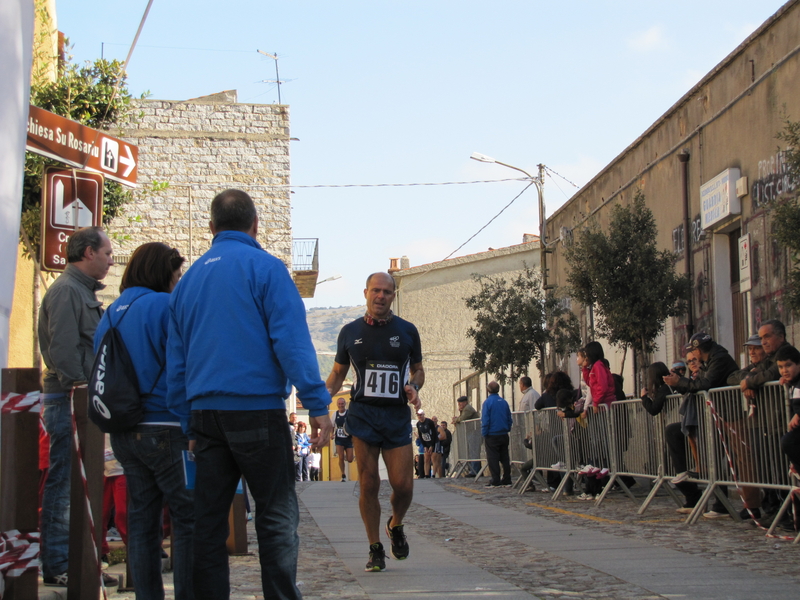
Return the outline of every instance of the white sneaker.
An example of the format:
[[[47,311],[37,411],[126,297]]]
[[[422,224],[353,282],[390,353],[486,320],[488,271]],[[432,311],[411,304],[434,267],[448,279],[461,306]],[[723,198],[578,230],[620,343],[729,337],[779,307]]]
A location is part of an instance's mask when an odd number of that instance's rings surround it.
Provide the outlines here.
[[[566,469],[566,465],[564,462],[560,461],[556,463],[551,465],[552,470],[553,469],[557,469],[561,470]]]
[[[347,480],[347,476],[343,474],[341,478],[341,482],[346,482]]]
[[[688,471],[684,471],[684,472],[677,474],[672,480],[672,484],[677,484],[682,482],[689,478],[689,476],[690,476]]]

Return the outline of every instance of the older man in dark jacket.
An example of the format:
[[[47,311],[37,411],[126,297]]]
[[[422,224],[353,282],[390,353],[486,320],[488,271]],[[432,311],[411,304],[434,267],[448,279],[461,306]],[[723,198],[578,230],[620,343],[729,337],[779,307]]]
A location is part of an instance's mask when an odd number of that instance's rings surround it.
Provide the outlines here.
[[[757,364],[753,371],[741,380],[740,386],[745,396],[751,399],[755,397],[755,392],[768,382],[780,380],[780,376],[775,358],[777,352],[780,348],[791,345],[785,340],[785,326],[781,321],[774,319],[763,322],[759,329],[758,334],[761,340],[762,347],[767,357]]]

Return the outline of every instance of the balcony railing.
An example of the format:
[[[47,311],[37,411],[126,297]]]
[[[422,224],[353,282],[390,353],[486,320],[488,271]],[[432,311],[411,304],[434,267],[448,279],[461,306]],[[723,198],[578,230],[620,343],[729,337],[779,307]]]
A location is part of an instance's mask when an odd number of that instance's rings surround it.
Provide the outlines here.
[[[293,238],[292,267],[292,271],[318,271],[318,238]]]

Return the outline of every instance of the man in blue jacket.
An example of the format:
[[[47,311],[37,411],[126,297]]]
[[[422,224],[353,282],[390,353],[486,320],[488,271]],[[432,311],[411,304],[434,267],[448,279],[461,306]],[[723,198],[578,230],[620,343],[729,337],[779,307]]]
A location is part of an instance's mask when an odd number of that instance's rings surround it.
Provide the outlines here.
[[[210,229],[214,236],[211,248],[192,265],[171,294],[167,358],[168,406],[180,406],[185,400],[191,404],[191,423],[183,425],[190,438],[196,438],[194,589],[196,599],[229,599],[230,587],[227,548],[228,514],[240,476],[244,476],[256,503],[256,525],[264,598],[301,598],[296,585],[299,510],[294,489],[295,481],[292,445],[284,405],[293,384],[309,415],[312,446],[321,447],[329,442],[333,428],[327,412],[331,399],[322,381],[306,321],[304,305],[284,263],[264,251],[256,240],[259,222],[251,196],[240,190],[225,190],[212,200]]]
[[[484,487],[490,488],[499,487],[507,487],[512,486],[509,451],[509,435],[512,425],[512,416],[508,403],[499,395],[500,385],[495,381],[491,381],[487,386],[488,397],[483,403],[481,413],[481,432],[484,439],[487,460],[491,475],[491,482]],[[503,468],[503,476],[501,480],[500,463]]]

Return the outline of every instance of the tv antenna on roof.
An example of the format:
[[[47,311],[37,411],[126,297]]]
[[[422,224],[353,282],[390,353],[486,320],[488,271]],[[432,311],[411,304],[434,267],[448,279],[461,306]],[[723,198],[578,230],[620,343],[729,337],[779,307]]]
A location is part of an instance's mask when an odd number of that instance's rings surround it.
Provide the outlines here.
[[[273,54],[268,53],[257,49],[257,52],[268,57],[273,59],[275,61],[276,75],[276,80],[263,80],[263,82],[268,83],[276,83],[278,92],[278,103],[281,104],[281,96],[280,87],[282,82],[279,77],[278,64],[278,57],[277,53]]]

